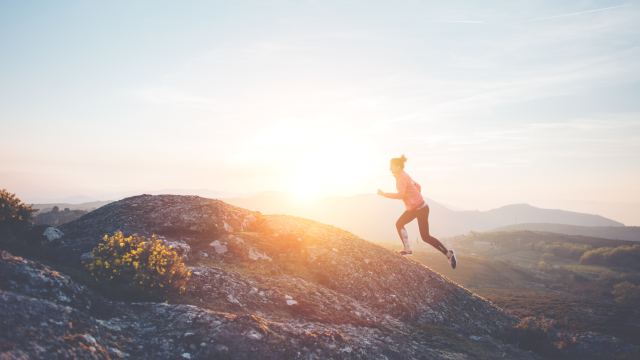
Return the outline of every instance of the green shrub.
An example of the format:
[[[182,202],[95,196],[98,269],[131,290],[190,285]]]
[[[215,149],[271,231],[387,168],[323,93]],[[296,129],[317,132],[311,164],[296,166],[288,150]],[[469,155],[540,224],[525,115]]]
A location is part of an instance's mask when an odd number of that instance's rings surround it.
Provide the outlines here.
[[[598,265],[611,267],[640,269],[640,245],[623,245],[623,246],[599,248],[585,252],[580,259],[580,264]]]
[[[548,253],[558,258],[567,259],[573,259],[578,260],[582,256],[584,252],[589,250],[593,247],[587,244],[581,244],[565,242],[548,242],[544,241],[531,246],[533,249],[542,252]]]
[[[508,337],[519,346],[524,349],[533,351],[539,354],[555,358],[559,356],[564,349],[571,345],[572,339],[566,334],[558,330],[556,326],[556,321],[549,318],[525,317],[516,325],[511,330]]]
[[[625,305],[634,305],[640,303],[640,285],[636,285],[628,281],[624,281],[613,286],[612,294],[616,302]]]
[[[12,249],[20,244],[20,240],[24,238],[31,225],[32,214],[34,211],[30,206],[23,203],[18,197],[4,189],[0,189],[0,241]]]
[[[21,225],[26,223],[28,224],[31,219],[32,214],[35,210],[32,209],[30,205],[25,204],[17,197],[13,193],[9,193],[6,189],[0,189],[0,225],[6,226],[9,225]]]
[[[104,235],[103,239],[92,251],[93,259],[84,265],[98,282],[123,287],[135,294],[156,296],[161,295],[166,295],[173,292],[183,293],[191,276],[191,271],[186,267],[178,253],[153,234],[150,239],[136,234],[126,237],[119,231],[111,235]]]

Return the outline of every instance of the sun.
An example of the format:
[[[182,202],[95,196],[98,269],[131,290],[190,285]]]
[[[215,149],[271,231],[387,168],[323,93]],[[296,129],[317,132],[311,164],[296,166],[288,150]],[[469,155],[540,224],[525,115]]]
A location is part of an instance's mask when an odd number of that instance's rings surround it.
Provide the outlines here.
[[[319,134],[318,139],[310,138],[308,144],[299,146],[294,153],[289,155],[289,161],[281,174],[282,182],[286,192],[290,194],[291,198],[301,204],[317,203],[318,200],[336,195],[366,192],[376,165],[374,152],[372,146],[356,134],[344,132],[342,133]],[[326,143],[326,139],[331,139],[330,143]]]
[[[323,179],[316,176],[312,173],[301,171],[301,173],[296,176],[296,181],[291,186],[290,193],[295,200],[306,203],[316,200],[323,195]]]
[[[296,201],[303,203],[312,203],[322,198],[338,194],[345,193],[349,186],[358,181],[362,171],[357,165],[355,166],[341,158],[341,154],[333,154],[329,151],[325,151],[315,156],[308,156],[306,161],[298,165],[294,170],[288,184],[288,191]]]

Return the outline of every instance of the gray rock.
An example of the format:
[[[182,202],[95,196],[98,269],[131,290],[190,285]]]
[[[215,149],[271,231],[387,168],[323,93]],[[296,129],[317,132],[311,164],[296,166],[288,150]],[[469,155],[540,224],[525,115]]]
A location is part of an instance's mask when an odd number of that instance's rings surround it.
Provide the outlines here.
[[[214,249],[217,254],[223,254],[227,252],[228,250],[226,243],[222,243],[222,242],[218,240],[213,240],[209,245],[214,248]]]
[[[63,237],[64,233],[56,227],[51,227],[51,226],[46,228],[42,235],[45,236],[43,237],[49,241],[49,242],[57,240]]]
[[[178,254],[182,257],[182,259],[186,261],[189,260],[189,257],[191,253],[191,247],[184,241],[174,241],[164,240],[165,244],[172,248],[176,250]]]

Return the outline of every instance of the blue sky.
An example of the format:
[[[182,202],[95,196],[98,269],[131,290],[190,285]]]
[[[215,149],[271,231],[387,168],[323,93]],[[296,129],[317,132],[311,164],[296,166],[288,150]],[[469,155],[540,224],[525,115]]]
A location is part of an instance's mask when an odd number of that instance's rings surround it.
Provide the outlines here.
[[[515,202],[604,214],[629,224],[640,224],[640,2],[629,1],[489,1],[478,2],[374,1],[243,1],[226,2],[92,1],[1,1],[0,6],[0,184],[28,201],[108,198],[166,189],[210,195],[241,194],[267,190],[281,190],[318,195],[374,192],[379,187],[393,189],[393,180],[388,172],[388,158],[404,153],[408,156],[407,171],[422,184],[427,196],[461,208],[484,209]]]

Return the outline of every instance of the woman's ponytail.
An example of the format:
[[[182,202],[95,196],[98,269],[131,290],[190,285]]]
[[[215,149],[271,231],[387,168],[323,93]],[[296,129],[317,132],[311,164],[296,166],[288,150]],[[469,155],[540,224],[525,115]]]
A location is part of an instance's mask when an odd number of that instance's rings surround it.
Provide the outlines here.
[[[407,159],[405,155],[403,154],[402,153],[401,157],[391,159],[391,164],[394,165],[398,166],[402,169],[404,169],[404,164],[406,163]]]

